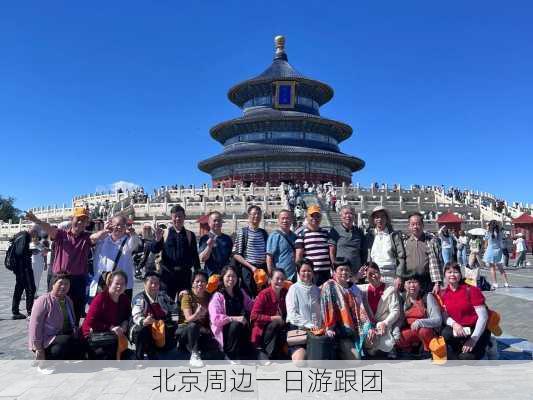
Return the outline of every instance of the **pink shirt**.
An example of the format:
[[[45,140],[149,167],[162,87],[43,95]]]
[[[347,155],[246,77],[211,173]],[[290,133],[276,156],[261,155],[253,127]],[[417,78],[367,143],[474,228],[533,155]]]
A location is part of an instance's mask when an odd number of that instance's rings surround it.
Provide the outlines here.
[[[90,233],[86,232],[83,232],[76,237],[69,231],[58,229],[54,240],[55,242],[55,257],[52,270],[54,274],[62,272],[68,273],[74,276],[86,275],[88,272],[88,257],[91,246]]]

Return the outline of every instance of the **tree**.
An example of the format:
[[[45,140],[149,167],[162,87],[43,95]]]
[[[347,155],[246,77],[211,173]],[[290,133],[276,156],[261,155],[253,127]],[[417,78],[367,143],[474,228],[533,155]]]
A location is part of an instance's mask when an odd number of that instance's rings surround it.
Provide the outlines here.
[[[14,205],[15,198],[11,197],[4,197],[0,195],[0,220],[6,222],[7,222],[11,219],[13,223],[17,223],[19,221],[21,214],[21,210],[17,209]]]

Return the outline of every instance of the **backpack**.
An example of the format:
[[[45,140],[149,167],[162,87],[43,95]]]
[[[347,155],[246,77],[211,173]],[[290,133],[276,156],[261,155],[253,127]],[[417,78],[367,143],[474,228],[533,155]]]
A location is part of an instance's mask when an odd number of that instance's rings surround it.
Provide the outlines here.
[[[17,262],[15,256],[15,243],[16,239],[15,238],[11,240],[5,256],[4,263],[5,267],[10,271],[14,272],[16,268]]]
[[[4,264],[7,269],[15,273],[18,268],[18,262],[16,254],[16,246],[18,245],[18,241],[24,238],[24,231],[23,231],[16,234],[10,241],[10,243],[5,255]]]

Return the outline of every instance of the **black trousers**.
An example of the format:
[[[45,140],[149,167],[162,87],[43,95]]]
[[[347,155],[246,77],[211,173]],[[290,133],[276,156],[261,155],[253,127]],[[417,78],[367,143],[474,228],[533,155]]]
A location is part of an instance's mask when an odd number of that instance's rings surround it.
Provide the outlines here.
[[[182,345],[186,347],[189,352],[202,352],[214,350],[218,347],[210,331],[203,327],[198,322],[189,322],[188,324],[182,325],[178,328],[178,339],[181,347]]]
[[[233,321],[223,327],[223,352],[231,359],[237,360],[242,359],[246,359],[250,357],[251,344],[250,341],[250,333],[249,326],[241,324],[240,322]]]
[[[282,321],[272,321],[266,325],[263,333],[262,340],[262,350],[267,354],[270,359],[277,359],[281,358],[282,354],[282,350],[286,342],[287,333],[286,324]]]
[[[84,349],[82,344],[80,340],[72,335],[57,335],[54,340],[45,350],[45,356],[47,360],[79,360],[84,358]]]
[[[316,285],[320,287],[320,286],[328,280],[331,279],[331,272],[328,270],[320,270],[314,272],[314,280]]]
[[[256,283],[253,277],[253,273],[245,266],[241,266],[241,286],[251,298],[255,298],[260,290],[258,290]],[[267,273],[267,269],[266,265],[259,265],[255,267],[262,269]]]
[[[168,271],[166,267],[161,269],[161,281],[167,294],[172,300],[176,301],[176,294],[183,290],[189,290],[190,288],[192,276],[192,272],[190,267],[185,267]]]
[[[473,349],[471,353],[462,353],[462,347],[468,338],[469,337],[457,337],[453,336],[453,329],[449,326],[445,326],[441,333],[445,340],[447,347],[447,358],[451,360],[479,360],[483,358],[487,347],[490,341],[491,334],[490,331],[486,330],[482,333]]]
[[[158,352],[168,350],[176,346],[177,343],[176,338],[176,327],[165,325],[165,346],[161,348],[156,346],[151,331],[151,326],[144,326],[140,329],[136,329],[132,336],[133,341],[135,345],[135,354],[137,360],[144,360],[144,354],[147,354],[149,359],[155,359]]]
[[[33,272],[32,268],[26,268],[15,273],[16,281],[12,301],[12,314],[19,314],[19,307],[21,299],[23,292],[27,293],[26,294],[26,309],[28,314],[30,316],[33,305],[36,288],[35,289],[35,284]]]

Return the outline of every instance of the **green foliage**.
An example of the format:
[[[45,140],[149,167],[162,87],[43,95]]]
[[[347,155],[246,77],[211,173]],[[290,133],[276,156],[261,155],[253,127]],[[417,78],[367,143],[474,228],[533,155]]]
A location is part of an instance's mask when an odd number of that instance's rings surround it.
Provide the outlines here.
[[[0,195],[0,220],[6,222],[7,222],[11,219],[13,223],[18,223],[21,216],[21,210],[17,209],[14,205],[15,198],[11,197],[4,197]]]

